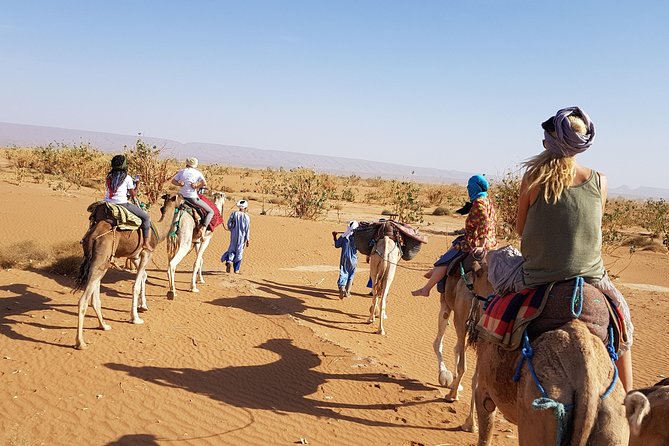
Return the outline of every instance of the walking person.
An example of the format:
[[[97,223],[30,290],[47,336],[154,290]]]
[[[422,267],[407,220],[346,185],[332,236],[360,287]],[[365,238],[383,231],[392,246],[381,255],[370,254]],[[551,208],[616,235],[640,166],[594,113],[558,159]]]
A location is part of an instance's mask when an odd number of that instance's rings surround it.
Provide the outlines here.
[[[235,204],[239,208],[231,214],[227,222],[227,229],[231,232],[230,239],[230,243],[227,251],[221,256],[221,262],[225,262],[226,272],[230,273],[232,267],[235,274],[239,274],[244,252],[244,248],[249,246],[250,234],[250,217],[248,213],[248,202],[242,199]]]
[[[346,297],[350,297],[350,292],[357,265],[357,252],[354,240],[354,231],[360,224],[354,220],[349,222],[346,230],[341,236],[337,237],[338,232],[334,231],[332,232],[335,248],[340,248],[341,250],[339,270],[338,287],[340,300]]]

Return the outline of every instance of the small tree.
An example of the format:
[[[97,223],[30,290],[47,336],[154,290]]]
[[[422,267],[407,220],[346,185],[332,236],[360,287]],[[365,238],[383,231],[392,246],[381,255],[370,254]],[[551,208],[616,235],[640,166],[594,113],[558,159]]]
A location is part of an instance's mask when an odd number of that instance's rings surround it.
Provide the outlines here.
[[[651,237],[654,238],[663,237],[662,240],[665,245],[669,243],[669,205],[664,199],[660,198],[661,199],[648,199],[641,208],[639,223],[640,223],[642,227],[651,232]]]
[[[148,204],[152,204],[156,202],[162,193],[166,182],[171,179],[173,174],[170,169],[170,164],[174,161],[169,159],[159,160],[162,150],[154,146],[150,146],[144,142],[141,138],[137,138],[135,147],[130,149],[126,147],[125,150],[129,163],[129,172],[140,175],[141,179],[141,186]]]
[[[389,204],[393,205],[393,211],[397,214],[400,221],[410,223],[419,223],[423,221],[423,205],[419,198],[420,190],[420,186],[412,182],[404,181],[400,182],[393,179],[389,185],[390,190],[388,195]]]
[[[265,206],[266,196],[275,192],[279,183],[280,176],[283,174],[283,170],[276,170],[268,167],[260,173],[261,179],[256,183],[262,195],[262,209],[261,214],[264,215],[266,214]]]
[[[318,174],[311,170],[303,168],[299,168],[288,171],[283,177],[279,189],[280,196],[286,200],[289,204],[289,214],[294,217],[315,220],[327,211],[327,203],[335,191],[330,176],[322,174]]]
[[[492,196],[497,213],[497,235],[507,240],[515,237],[515,232],[517,216],[520,185],[521,180],[518,174],[513,172],[507,172],[499,182],[491,185]]]

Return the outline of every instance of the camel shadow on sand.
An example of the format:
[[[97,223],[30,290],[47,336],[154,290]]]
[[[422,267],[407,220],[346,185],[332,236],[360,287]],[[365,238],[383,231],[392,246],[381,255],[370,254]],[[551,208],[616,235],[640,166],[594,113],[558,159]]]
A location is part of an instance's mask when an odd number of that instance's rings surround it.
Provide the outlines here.
[[[321,365],[321,358],[312,351],[295,346],[290,339],[271,339],[256,347],[275,353],[280,356],[278,360],[267,364],[247,366],[236,366],[207,370],[200,370],[189,368],[171,368],[110,363],[104,365],[110,369],[126,373],[130,376],[158,385],[189,391],[239,408],[265,410],[280,414],[296,413],[347,421],[370,426],[397,427],[410,427],[424,429],[443,430],[442,427],[411,425],[400,419],[395,412],[397,408],[420,405],[443,401],[440,397],[429,399],[415,398],[411,401],[395,403],[360,404],[319,400],[310,395],[322,395],[321,386],[333,380],[349,381],[352,387],[363,387],[387,385],[397,385],[406,391],[421,392],[436,390],[416,380],[379,373],[362,373],[332,374],[313,370]],[[348,395],[359,395],[366,391],[362,388],[349,390]],[[384,417],[391,418],[397,422],[380,420]]]
[[[275,296],[271,298],[255,295],[250,295],[216,299],[209,304],[240,309],[253,314],[272,315],[289,315],[307,322],[338,330],[362,333],[366,333],[365,330],[347,328],[343,325],[357,324],[362,325],[367,325],[367,316],[349,313],[335,308],[309,306],[301,299],[292,294],[304,294],[309,296],[320,297],[322,293],[319,289],[306,287],[286,285],[271,281],[259,282],[250,281],[258,286],[256,290]],[[328,319],[304,314],[308,310],[329,313],[334,316],[341,315],[343,320]]]

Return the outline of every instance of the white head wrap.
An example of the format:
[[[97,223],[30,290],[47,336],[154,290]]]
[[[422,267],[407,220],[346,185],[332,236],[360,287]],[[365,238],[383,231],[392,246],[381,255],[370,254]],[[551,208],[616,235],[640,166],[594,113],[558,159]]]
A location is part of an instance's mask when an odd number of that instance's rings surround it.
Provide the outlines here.
[[[357,227],[358,229],[359,223],[356,221],[354,220],[349,222],[347,229],[342,236],[343,237],[349,237],[353,232]]]
[[[236,206],[240,209],[245,209],[248,207],[248,203],[246,200],[242,199],[236,203]]]
[[[198,159],[194,157],[190,157],[186,158],[186,165],[191,167],[196,168],[198,165]]]

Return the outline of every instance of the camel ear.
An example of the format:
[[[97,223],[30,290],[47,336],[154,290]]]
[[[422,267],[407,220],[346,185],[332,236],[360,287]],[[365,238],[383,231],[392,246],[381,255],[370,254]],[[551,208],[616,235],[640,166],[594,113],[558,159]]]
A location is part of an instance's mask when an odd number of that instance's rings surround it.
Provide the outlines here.
[[[163,194],[160,198],[164,200],[165,200],[169,197],[168,196],[167,194]]]
[[[646,396],[637,391],[631,391],[625,398],[624,403],[626,411],[626,416],[630,426],[631,433],[635,436],[639,436],[643,420],[650,412],[650,404]]]
[[[170,197],[170,201],[176,201],[177,197],[177,195],[174,195]]]

